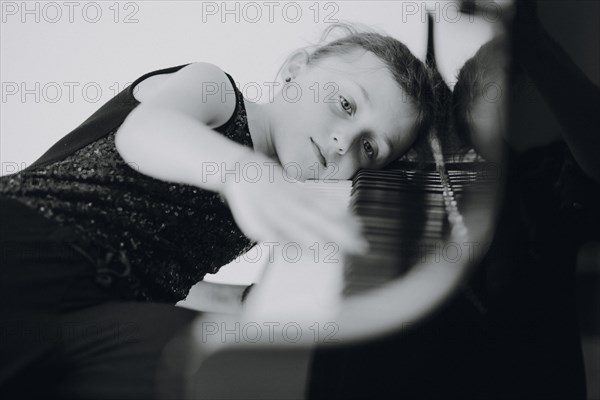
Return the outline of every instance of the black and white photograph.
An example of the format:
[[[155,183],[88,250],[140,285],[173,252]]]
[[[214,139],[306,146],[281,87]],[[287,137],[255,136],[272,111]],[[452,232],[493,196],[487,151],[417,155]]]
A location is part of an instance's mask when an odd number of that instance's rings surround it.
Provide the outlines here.
[[[193,0],[1,1],[0,9],[0,399],[211,399],[586,400],[600,399],[600,0],[474,0],[208,1]]]

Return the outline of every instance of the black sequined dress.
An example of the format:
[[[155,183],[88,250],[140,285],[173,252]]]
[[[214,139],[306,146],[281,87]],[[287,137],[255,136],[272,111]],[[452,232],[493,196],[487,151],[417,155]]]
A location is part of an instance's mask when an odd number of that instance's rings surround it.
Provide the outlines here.
[[[152,75],[175,72],[186,65],[182,65],[148,73],[139,78],[101,108],[77,128],[58,142],[31,166],[17,173],[0,178],[0,197],[13,199],[38,211],[45,217],[63,226],[64,240],[95,266],[97,283],[121,299],[173,303],[185,298],[193,285],[248,250],[255,244],[240,231],[229,210],[219,194],[190,185],[162,181],[143,174],[122,159],[115,148],[115,133],[125,118],[139,103],[133,95],[133,90],[138,83]],[[228,138],[243,145],[252,147],[243,98],[231,76],[227,74],[233,85],[236,97],[236,108],[230,120],[216,130]]]

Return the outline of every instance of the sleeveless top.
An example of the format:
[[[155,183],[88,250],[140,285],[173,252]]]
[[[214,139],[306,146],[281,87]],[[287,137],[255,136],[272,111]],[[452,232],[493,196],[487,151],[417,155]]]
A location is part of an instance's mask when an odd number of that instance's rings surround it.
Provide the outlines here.
[[[186,65],[182,65],[145,74],[104,105],[77,128],[59,141],[31,166],[15,174],[0,177],[0,196],[12,198],[37,210],[45,216],[61,225],[61,239],[91,262],[95,268],[97,283],[122,299],[174,303],[185,298],[193,285],[248,250],[255,244],[241,232],[220,194],[189,185],[159,180],[141,173],[122,159],[115,147],[115,133],[125,118],[139,103],[133,95],[133,88],[144,79],[152,75],[175,72]],[[230,75],[226,74],[233,84],[236,100],[235,112],[226,123],[215,130],[233,141],[252,148],[252,143],[242,96]]]

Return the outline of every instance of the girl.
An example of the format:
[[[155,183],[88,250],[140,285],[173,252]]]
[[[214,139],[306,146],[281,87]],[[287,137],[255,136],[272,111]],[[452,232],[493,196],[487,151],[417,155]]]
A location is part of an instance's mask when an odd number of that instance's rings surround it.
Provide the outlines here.
[[[1,313],[4,326],[1,348],[0,391],[10,395],[45,395],[80,398],[155,397],[154,379],[161,348],[179,330],[186,326],[198,313],[172,306],[186,296],[191,286],[247,250],[258,240],[273,239],[306,243],[335,241],[343,253],[366,250],[358,225],[348,211],[329,207],[291,181],[317,177],[348,179],[360,168],[381,168],[406,152],[429,124],[431,88],[427,69],[403,44],[388,36],[351,31],[344,37],[311,50],[303,49],[292,54],[281,69],[285,83],[273,100],[266,104],[252,103],[243,98],[230,75],[209,63],[194,63],[145,74],[60,141],[26,170],[0,179],[2,263]],[[301,95],[290,101],[292,89]]]

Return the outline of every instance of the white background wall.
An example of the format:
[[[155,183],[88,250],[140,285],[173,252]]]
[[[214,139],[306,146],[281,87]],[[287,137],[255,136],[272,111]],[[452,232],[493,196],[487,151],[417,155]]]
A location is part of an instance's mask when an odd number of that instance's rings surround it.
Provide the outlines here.
[[[2,1],[1,48],[0,76],[2,84],[0,139],[0,159],[2,163],[2,175],[12,172],[16,165],[20,167],[30,164],[55,142],[75,127],[129,83],[144,73],[157,69],[197,61],[212,62],[231,74],[246,90],[247,97],[254,97],[255,93],[248,84],[255,81],[268,92],[263,83],[272,81],[279,67],[287,55],[296,48],[315,43],[326,26],[337,20],[359,22],[388,33],[402,41],[420,58],[424,58],[426,42],[426,2],[392,1],[347,1],[325,2],[307,1],[273,2],[271,18],[267,2],[135,1],[58,2],[36,1]],[[461,23],[446,24],[452,34],[460,38],[440,47],[441,56],[452,64],[467,57],[488,36],[482,24],[462,18]],[[439,16],[455,19],[456,7],[449,7],[450,1],[443,1],[437,12]],[[237,9],[238,13],[224,14],[225,9]],[[440,40],[448,39],[443,31]],[[429,8],[435,11],[435,5],[429,4]]]

